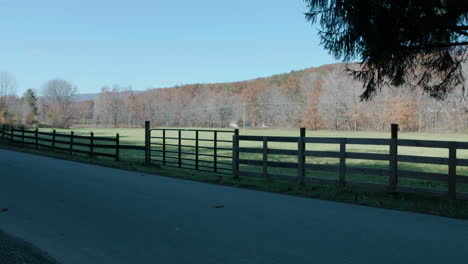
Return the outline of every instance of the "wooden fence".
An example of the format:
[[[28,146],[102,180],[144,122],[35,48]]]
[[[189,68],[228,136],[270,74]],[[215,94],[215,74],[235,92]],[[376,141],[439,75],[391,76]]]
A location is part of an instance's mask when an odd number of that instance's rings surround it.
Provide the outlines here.
[[[233,135],[233,166],[232,171],[235,178],[246,176],[295,180],[300,184],[306,182],[335,184],[341,186],[358,186],[382,189],[393,193],[398,192],[424,194],[433,196],[448,197],[454,199],[468,199],[468,193],[457,192],[457,183],[468,184],[468,176],[457,176],[457,166],[468,166],[468,159],[459,159],[456,155],[458,149],[468,149],[468,142],[458,142],[398,139],[397,133],[398,129],[397,125],[392,125],[392,135],[391,139],[359,138],[305,137],[305,129],[301,129],[301,135],[297,137],[281,137]],[[448,150],[449,158],[406,155],[398,155],[398,146],[433,148],[444,148]],[[398,169],[398,162],[418,163],[444,165],[448,166],[448,174],[411,171]],[[419,179],[446,182],[449,190],[444,191],[413,187],[403,186],[397,182],[402,178]],[[382,161],[388,161],[389,165],[387,169],[377,168],[351,167],[346,165],[346,159],[360,159]],[[346,151],[347,145],[377,145],[389,147],[389,154],[350,152]],[[365,175],[388,176],[388,184],[383,184],[348,180],[346,175],[350,173]],[[315,151],[306,149],[306,143],[313,143],[338,144],[340,151]],[[330,179],[306,176],[306,169],[338,172],[338,179]],[[311,164],[306,163],[306,157],[323,157],[339,159],[339,165]],[[290,155],[298,157],[296,162],[269,161],[269,154]],[[268,147],[269,142],[297,143],[297,149],[273,149]],[[295,175],[270,174],[268,168],[291,168],[297,171]],[[255,141],[263,144],[262,148],[240,147],[241,141]],[[239,158],[241,153],[252,153],[261,154],[263,160],[245,159]],[[248,165],[261,167],[261,173],[238,169],[240,165]]]
[[[239,130],[185,129],[157,128],[151,129],[148,121],[145,125],[146,148],[147,146],[146,157],[146,164],[154,163],[158,165],[188,169],[223,174],[231,175],[232,161],[232,134],[238,135]],[[220,138],[223,134],[228,135],[227,140]],[[200,135],[206,136],[202,139]],[[229,154],[220,152],[229,152]]]
[[[413,193],[457,199],[468,199],[468,176],[457,175],[457,167],[468,167],[468,159],[457,157],[457,150],[468,150],[468,142],[459,142],[424,140],[398,139],[398,125],[392,125],[391,139],[366,138],[306,137],[305,129],[301,129],[299,137],[251,136],[239,134],[238,130],[227,131],[204,130],[213,134],[213,139],[200,139],[196,136],[201,130],[167,129],[150,129],[149,121],[145,125],[145,146],[120,145],[119,133],[114,137],[97,137],[92,131],[89,136],[59,133],[55,131],[47,132],[2,126],[0,136],[3,142],[38,148],[46,148],[53,151],[60,150],[71,154],[76,153],[120,159],[120,150],[124,149],[145,151],[144,159],[147,165],[156,163],[161,165],[192,169],[218,173],[231,174],[236,178],[245,176],[291,180],[296,181],[300,184],[307,182],[333,184],[340,186],[356,186],[381,189],[393,193]],[[399,147],[439,148],[448,150],[448,157],[440,157],[404,155],[398,153]],[[440,173],[404,170],[398,167],[399,162],[418,164],[447,165],[447,173]],[[388,146],[388,153],[353,152],[346,149],[352,145]],[[347,165],[348,159],[359,160],[384,161],[388,162],[388,167],[360,167]],[[438,189],[424,188],[420,186],[410,186],[400,183],[408,179],[420,180],[443,183]],[[308,143],[335,145],[339,151],[321,151],[306,147]],[[306,157],[333,158],[337,160],[336,165],[322,164],[307,161]],[[232,138],[232,147],[219,147],[224,140],[220,140],[217,135],[225,132],[234,134]],[[270,143],[294,143],[294,149],[272,148]],[[356,180],[355,175],[371,175],[378,177],[379,181]],[[310,171],[334,172],[337,177],[318,177]],[[270,155],[284,155],[291,158],[285,160],[272,161]],[[197,158],[203,155],[209,156],[209,169]],[[217,158],[225,158],[217,151],[228,151],[230,160],[221,161]],[[259,143],[261,147],[242,147],[246,141]],[[241,158],[242,154],[256,154],[262,159]],[[182,135],[183,131],[196,133],[192,139]],[[205,140],[212,142],[213,146],[200,146],[199,142]],[[246,166],[258,168],[257,172],[240,169]],[[166,135],[167,131],[177,132],[177,137],[172,138]],[[201,148],[211,150],[212,154],[200,153]],[[160,145],[162,150],[153,150],[152,145]],[[168,139],[175,140],[178,144],[168,144]],[[280,173],[271,173],[271,169],[279,169]],[[183,140],[194,143],[188,145],[182,144]],[[293,174],[282,173],[286,170],[293,171]],[[155,139],[162,140],[162,143],[155,143]],[[163,135],[150,134],[157,131]],[[185,148],[190,148],[194,152],[188,152]],[[230,166],[221,169],[220,165]],[[107,149],[106,153],[101,151]]]
[[[24,128],[15,128],[12,126],[2,125],[0,133],[0,137],[2,141],[16,144],[22,146],[27,146],[37,148],[35,149],[44,148],[53,151],[60,151],[67,152],[71,155],[74,153],[86,154],[92,156],[100,156],[112,158],[116,160],[120,160],[120,150],[125,149],[144,150],[144,146],[135,146],[121,145],[119,134],[114,137],[107,137],[95,136],[93,132],[90,132],[89,136],[81,135],[76,135],[72,130],[69,134],[61,133],[57,133],[55,129],[51,132],[45,132],[41,131],[37,128],[34,130],[28,130]],[[102,152],[103,149],[111,150],[106,152]]]

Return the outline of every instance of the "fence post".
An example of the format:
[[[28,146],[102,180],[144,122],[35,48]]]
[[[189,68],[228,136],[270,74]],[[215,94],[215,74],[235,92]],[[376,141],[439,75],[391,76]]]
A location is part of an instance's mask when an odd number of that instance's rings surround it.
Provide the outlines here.
[[[195,135],[195,165],[197,171],[199,168],[199,132],[200,131],[196,130]]]
[[[90,132],[90,155],[93,156],[94,150],[94,133],[92,132]]]
[[[213,165],[214,172],[217,172],[217,131],[214,131],[214,143],[213,141],[214,147],[214,158],[213,156],[214,160],[214,167]]]
[[[346,168],[346,138],[341,138],[340,141],[340,154],[339,181],[339,186],[345,186],[346,180],[345,182]]]
[[[398,150],[398,124],[391,124],[391,136],[389,154],[389,168],[390,172],[389,181],[389,191],[393,193],[396,192],[396,188],[398,183],[398,178],[397,174],[398,170],[398,164],[397,160]]]
[[[119,158],[120,153],[119,148],[120,148],[119,139],[119,135],[117,132],[116,137],[116,159],[115,157],[116,161],[119,161],[120,157]]]
[[[39,147],[39,142],[38,144],[39,138],[38,136],[39,130],[36,126],[35,133],[35,146],[37,150]]]
[[[73,152],[73,150],[74,137],[74,133],[72,130],[70,133],[70,143],[69,150],[71,156]]]
[[[11,127],[11,133],[10,137],[11,135],[11,140],[10,140],[13,144],[14,138],[14,129],[12,125]]]
[[[22,133],[22,137],[21,135],[22,140],[21,143],[22,141],[22,146],[24,146],[24,142],[25,130],[23,126],[21,131]]]
[[[263,177],[267,178],[268,176],[268,139],[265,135],[263,138],[263,147],[262,151],[263,157],[262,161],[263,171]]]
[[[233,136],[232,145],[233,143],[232,152],[232,172],[234,180],[239,178],[239,129],[236,129]]]
[[[181,130],[178,130],[178,167],[180,168],[182,167],[182,163],[181,144],[182,146],[181,141]]]
[[[450,199],[456,199],[456,171],[457,159],[456,155],[457,149],[457,143],[455,142],[449,142],[449,149],[448,170],[448,195]]]
[[[150,165],[150,121],[145,121],[145,165]]]
[[[52,151],[56,150],[55,149],[55,145],[56,135],[56,130],[53,130],[52,141]]]
[[[163,154],[163,165],[166,165],[166,131],[167,130],[163,129],[163,152],[162,150]]]
[[[305,144],[305,140],[306,132],[305,128],[300,128],[300,136],[298,139],[298,183],[302,185],[303,183],[304,185],[305,171]]]

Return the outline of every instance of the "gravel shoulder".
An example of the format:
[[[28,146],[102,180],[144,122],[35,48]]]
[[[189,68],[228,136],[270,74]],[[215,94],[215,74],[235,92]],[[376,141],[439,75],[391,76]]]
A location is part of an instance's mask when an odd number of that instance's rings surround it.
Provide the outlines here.
[[[3,264],[60,264],[53,259],[44,252],[37,248],[31,244],[18,238],[8,235],[4,231],[0,230],[0,263]]]

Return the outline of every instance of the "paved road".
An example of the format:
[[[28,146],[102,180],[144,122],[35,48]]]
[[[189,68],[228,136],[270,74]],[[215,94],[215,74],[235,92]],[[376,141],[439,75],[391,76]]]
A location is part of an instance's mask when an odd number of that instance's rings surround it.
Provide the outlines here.
[[[77,163],[4,150],[0,150],[0,207],[8,207],[10,211],[0,214],[0,228],[5,230],[34,244],[64,264],[175,263],[269,263],[325,263],[329,264],[364,263],[468,263],[468,221],[380,209],[260,192],[167,178]],[[213,208],[213,204],[224,204],[224,208]]]

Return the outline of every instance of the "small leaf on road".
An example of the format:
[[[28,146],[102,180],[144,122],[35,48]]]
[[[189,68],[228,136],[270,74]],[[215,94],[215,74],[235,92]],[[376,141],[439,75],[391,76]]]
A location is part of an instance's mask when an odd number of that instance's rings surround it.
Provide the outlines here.
[[[6,212],[10,209],[6,208],[3,208],[2,207],[1,212]]]
[[[213,205],[213,208],[224,208],[224,205],[219,204],[217,205]]]

